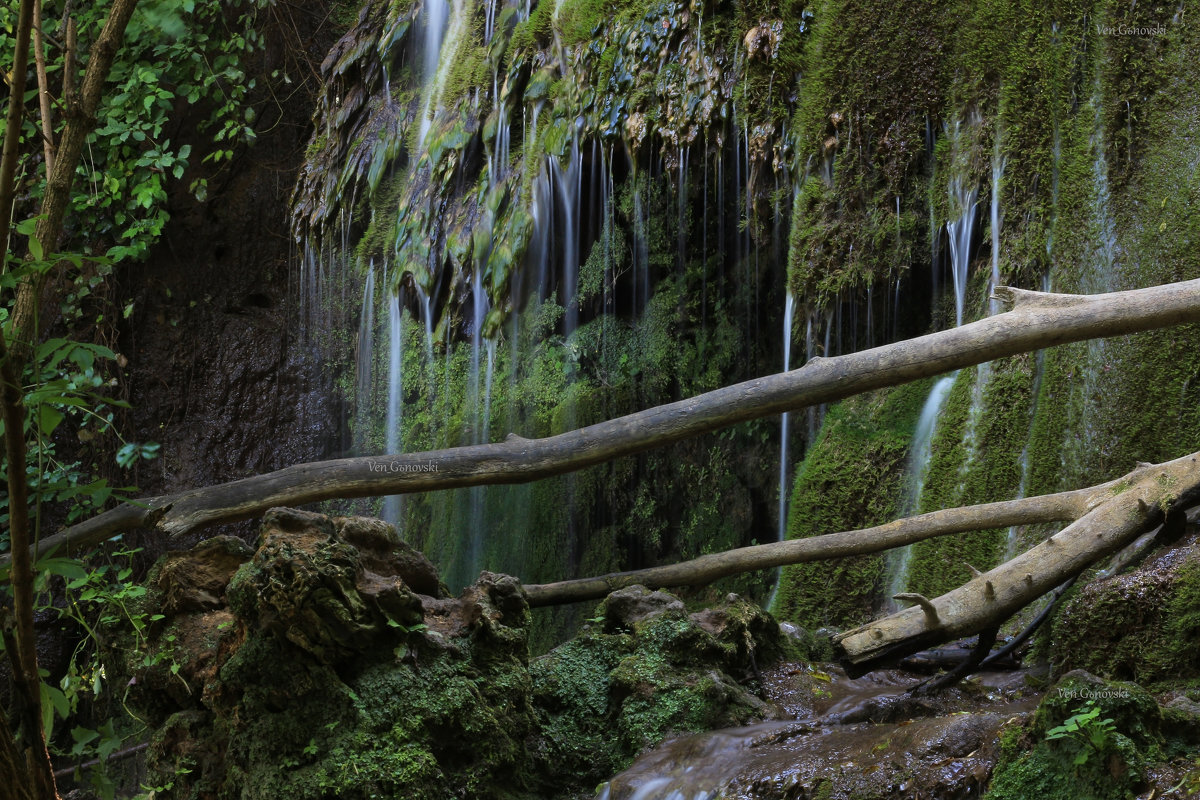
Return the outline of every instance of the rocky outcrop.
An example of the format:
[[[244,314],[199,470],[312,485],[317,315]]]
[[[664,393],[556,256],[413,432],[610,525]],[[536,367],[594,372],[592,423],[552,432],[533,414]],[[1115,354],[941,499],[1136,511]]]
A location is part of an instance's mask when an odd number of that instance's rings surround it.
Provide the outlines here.
[[[785,647],[777,626],[753,605],[731,595],[719,607],[689,614],[681,601],[667,594],[633,586],[607,598],[584,634],[533,663],[528,656],[529,611],[522,586],[514,578],[485,572],[457,597],[449,597],[428,559],[401,541],[391,526],[372,519],[334,517],[276,508],[265,517],[255,551],[226,536],[162,558],[154,570],[142,611],[151,623],[144,631],[113,632],[108,653],[110,669],[129,676],[128,702],[157,726],[148,761],[161,796],[197,798],[322,797],[493,798],[561,796],[586,792],[669,733],[740,724],[774,713],[754,692],[759,665],[777,658]]]

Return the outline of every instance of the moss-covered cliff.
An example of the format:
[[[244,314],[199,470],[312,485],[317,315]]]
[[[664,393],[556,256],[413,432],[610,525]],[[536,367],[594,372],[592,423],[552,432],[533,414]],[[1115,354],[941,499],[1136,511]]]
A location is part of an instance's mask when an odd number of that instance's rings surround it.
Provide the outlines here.
[[[788,339],[809,356],[841,353],[995,312],[987,294],[995,282],[1087,293],[1197,276],[1195,201],[1196,34],[1175,5],[1106,2],[865,4],[766,2],[466,2],[438,28],[438,0],[369,3],[324,65],[329,82],[294,207],[295,231],[306,247],[303,292],[312,323],[348,400],[346,447],[363,452],[441,447],[557,432],[780,368],[780,312],[789,293],[798,311]],[[382,507],[462,586],[484,565],[535,580],[638,566],[774,537],[778,440],[774,424],[758,423],[672,449],[526,487],[477,489],[387,503]],[[1046,351],[959,373],[938,418],[914,511],[1081,486],[1125,471],[1133,460],[1166,459],[1200,443],[1200,357],[1188,328]],[[863,400],[834,411],[793,474],[788,536],[857,527],[905,509],[897,494],[914,466],[909,432],[923,401],[912,386],[883,397],[868,423]],[[882,563],[857,566],[830,583],[823,567],[790,572],[778,605],[808,622],[845,624],[880,606],[885,584],[939,592],[1045,532],[1014,529],[918,545],[899,579]],[[770,575],[736,584],[763,596]],[[827,604],[818,582],[846,602]],[[865,494],[862,475],[879,478]]]
[[[992,281],[1069,292],[1105,291],[1197,277],[1195,195],[1197,188],[1195,145],[1180,138],[1200,112],[1196,97],[1195,32],[1175,5],[1091,3],[926,5],[914,18],[897,21],[889,8],[816,5],[810,61],[800,85],[797,131],[809,131],[796,155],[822,165],[802,184],[793,219],[790,280],[806,299],[895,276],[928,289],[933,327],[953,325],[950,230],[961,211],[962,185],[976,187],[975,227],[983,231],[970,241],[965,301],[968,319],[989,312],[985,294]],[[1195,386],[1200,377],[1195,331],[1190,327],[1050,350],[960,373],[937,420],[919,511],[1084,486],[1123,473],[1135,462],[1174,457],[1200,446]],[[905,579],[914,592],[939,593],[967,578],[965,562],[982,569],[1043,532],[1016,530],[936,540],[916,546]],[[827,469],[840,475],[825,493],[847,492],[879,466],[873,457],[843,464],[846,455],[816,448],[802,467],[805,473]],[[796,493],[790,515],[789,535],[805,536],[821,513],[810,496]],[[871,514],[852,514],[836,522],[853,528],[876,521]],[[841,582],[831,595],[862,588]]]

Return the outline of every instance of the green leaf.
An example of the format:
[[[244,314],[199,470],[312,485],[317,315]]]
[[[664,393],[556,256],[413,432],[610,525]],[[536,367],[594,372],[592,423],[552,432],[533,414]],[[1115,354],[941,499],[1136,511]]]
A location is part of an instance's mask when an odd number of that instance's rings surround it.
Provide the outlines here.
[[[89,744],[98,739],[100,735],[98,731],[77,726],[70,732],[75,743],[71,751],[71,755],[82,755]]]
[[[38,407],[38,425],[43,435],[50,436],[53,432],[64,419],[64,415],[56,409],[47,404],[43,404]]]
[[[42,711],[42,723],[47,741],[51,738],[55,712],[61,719],[66,719],[70,710],[70,704],[65,694],[59,689],[42,682],[40,688]]]
[[[35,571],[56,575],[72,580],[84,579],[88,578],[88,573],[80,561],[74,559],[58,557],[40,559],[35,565]]]

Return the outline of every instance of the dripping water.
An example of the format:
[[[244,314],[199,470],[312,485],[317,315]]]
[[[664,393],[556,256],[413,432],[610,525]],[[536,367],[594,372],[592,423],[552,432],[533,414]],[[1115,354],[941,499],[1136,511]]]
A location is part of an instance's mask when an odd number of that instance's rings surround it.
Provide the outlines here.
[[[921,497],[931,458],[931,447],[938,419],[957,374],[955,373],[939,379],[934,385],[922,408],[911,446],[902,511],[902,516],[911,516],[919,512]],[[890,608],[895,608],[893,596],[906,590],[913,547],[909,545],[889,552],[888,574],[889,578],[886,597]]]
[[[936,431],[936,424],[958,372],[937,380],[923,406],[911,446],[903,513],[908,516],[919,512],[925,477],[930,466],[932,441]],[[965,181],[957,177],[950,180],[951,205],[959,211],[958,218],[947,223],[947,232],[950,245],[953,286],[955,293],[956,327],[962,324],[976,206],[977,189],[974,185],[967,187]],[[891,597],[906,590],[913,547],[909,545],[892,551],[888,560],[888,583],[887,602],[890,608],[895,608]],[[976,386],[980,387],[982,382],[976,379]]]

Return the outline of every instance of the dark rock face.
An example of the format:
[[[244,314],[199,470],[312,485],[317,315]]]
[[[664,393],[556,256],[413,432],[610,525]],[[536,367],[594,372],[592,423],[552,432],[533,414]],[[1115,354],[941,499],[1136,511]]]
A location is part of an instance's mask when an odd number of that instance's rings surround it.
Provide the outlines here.
[[[246,67],[258,79],[259,93],[251,97],[259,116],[256,145],[236,153],[236,161],[225,169],[201,161],[213,146],[199,130],[211,108],[182,107],[166,134],[173,142],[190,144],[195,154],[183,180],[173,186],[169,202],[170,220],[145,261],[120,266],[113,294],[132,303],[132,314],[120,324],[115,348],[129,360],[120,380],[132,407],[124,424],[127,439],[162,443],[161,458],[141,465],[132,480],[144,494],[160,494],[216,483],[320,458],[328,451],[332,420],[320,372],[307,351],[297,321],[292,241],[287,228],[288,201],[310,129],[311,98],[319,88],[312,71],[334,38],[327,0],[321,0],[266,18],[261,30],[265,46]],[[289,91],[292,102],[280,103],[267,91],[276,70],[297,79]],[[199,202],[187,190],[188,182],[201,176],[208,179],[208,200]],[[226,529],[252,539],[253,524],[243,523]],[[151,540],[144,544],[157,555],[162,547]]]
[[[205,540],[189,551],[171,553],[160,565],[155,578],[155,586],[162,594],[162,614],[174,617],[186,612],[214,610],[224,605],[225,590],[237,569],[252,556],[253,550],[236,537],[221,536]]]
[[[113,636],[108,658],[113,672],[130,676],[129,702],[158,726],[147,762],[159,784],[174,782],[169,796],[215,798],[294,797],[514,798],[585,793],[664,735],[760,720],[772,710],[742,684],[783,648],[778,628],[756,608],[732,595],[720,608],[689,615],[680,600],[634,586],[602,604],[591,630],[531,665],[528,658],[529,608],[518,580],[485,572],[457,598],[448,597],[428,560],[400,540],[392,526],[378,521],[275,508],[266,515],[254,552],[229,536],[166,555],[154,569],[144,611],[159,617],[145,638],[131,632]]]

